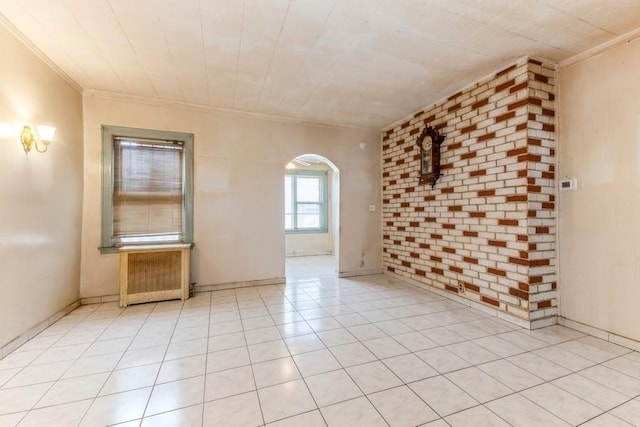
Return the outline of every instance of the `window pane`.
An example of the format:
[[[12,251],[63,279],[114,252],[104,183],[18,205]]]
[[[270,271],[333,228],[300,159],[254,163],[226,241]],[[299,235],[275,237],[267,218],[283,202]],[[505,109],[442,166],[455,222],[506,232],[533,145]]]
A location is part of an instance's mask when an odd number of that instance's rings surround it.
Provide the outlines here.
[[[313,228],[321,228],[320,215],[310,214],[298,214],[297,218],[298,222],[298,229]]]
[[[296,186],[297,184],[297,194],[296,194],[298,202],[320,202],[320,189],[321,181],[319,177],[308,177],[298,176]]]
[[[293,229],[293,214],[289,213],[288,213],[286,214],[285,215],[285,229],[289,230]]]
[[[321,208],[320,204],[298,204],[297,217],[297,222],[298,228],[321,228],[320,213]]]

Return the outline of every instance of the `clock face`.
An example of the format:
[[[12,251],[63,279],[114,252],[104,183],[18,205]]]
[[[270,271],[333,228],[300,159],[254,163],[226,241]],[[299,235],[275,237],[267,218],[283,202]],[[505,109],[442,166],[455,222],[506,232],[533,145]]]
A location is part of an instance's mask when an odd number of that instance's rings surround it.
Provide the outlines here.
[[[433,142],[431,137],[427,135],[422,142],[422,174],[427,174],[431,173],[433,169],[432,158],[432,146]]]

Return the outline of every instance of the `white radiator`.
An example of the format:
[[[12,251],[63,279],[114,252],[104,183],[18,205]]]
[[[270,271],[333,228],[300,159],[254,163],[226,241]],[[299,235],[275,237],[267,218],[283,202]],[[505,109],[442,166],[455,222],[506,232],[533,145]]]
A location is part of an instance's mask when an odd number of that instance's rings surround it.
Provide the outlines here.
[[[186,300],[189,296],[190,244],[177,244],[172,245],[127,246],[120,248],[120,306],[125,307],[130,304],[177,299]]]

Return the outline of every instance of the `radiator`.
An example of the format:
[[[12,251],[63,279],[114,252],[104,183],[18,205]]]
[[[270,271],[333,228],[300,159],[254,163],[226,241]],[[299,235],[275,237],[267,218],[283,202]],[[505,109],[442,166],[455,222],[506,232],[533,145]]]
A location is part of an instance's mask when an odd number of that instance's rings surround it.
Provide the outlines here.
[[[130,304],[177,299],[186,300],[189,296],[190,244],[180,244],[178,245],[128,246],[120,248],[120,306],[125,307]]]

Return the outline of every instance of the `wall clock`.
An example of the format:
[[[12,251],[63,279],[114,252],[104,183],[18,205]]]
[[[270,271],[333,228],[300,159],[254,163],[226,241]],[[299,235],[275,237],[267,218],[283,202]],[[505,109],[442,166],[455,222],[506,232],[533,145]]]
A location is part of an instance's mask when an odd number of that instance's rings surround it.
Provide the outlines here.
[[[431,184],[433,189],[440,176],[440,146],[444,140],[444,136],[430,126],[427,126],[419,136],[417,142],[421,154],[420,159],[420,175],[419,184]]]

